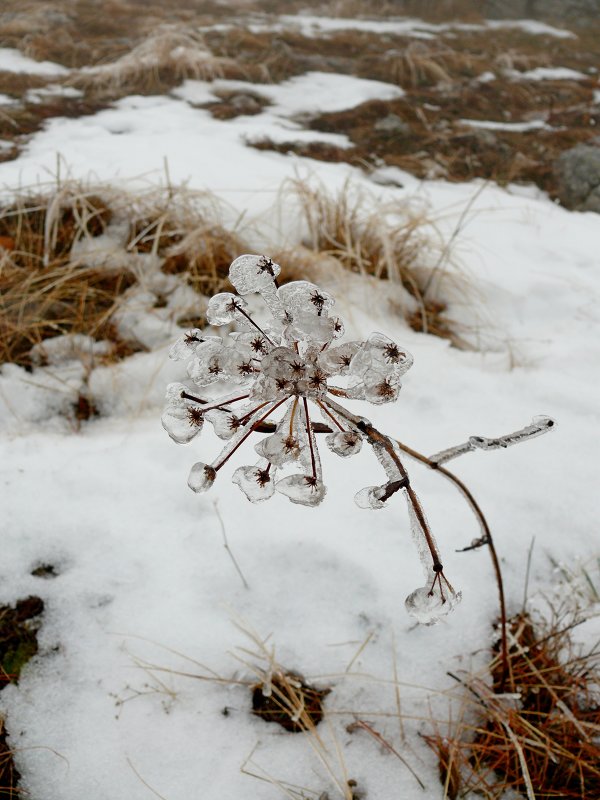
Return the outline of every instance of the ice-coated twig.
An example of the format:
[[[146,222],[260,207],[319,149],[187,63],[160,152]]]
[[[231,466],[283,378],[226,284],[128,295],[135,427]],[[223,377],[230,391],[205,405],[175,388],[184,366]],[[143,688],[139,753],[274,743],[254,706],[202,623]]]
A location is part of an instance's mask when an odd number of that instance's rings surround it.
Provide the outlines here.
[[[471,436],[466,442],[444,450],[430,456],[429,460],[439,465],[446,463],[469,452],[477,450],[491,450],[505,448],[547,433],[556,424],[552,418],[545,416],[536,416],[529,425],[516,431],[497,438],[489,438],[481,436]]]

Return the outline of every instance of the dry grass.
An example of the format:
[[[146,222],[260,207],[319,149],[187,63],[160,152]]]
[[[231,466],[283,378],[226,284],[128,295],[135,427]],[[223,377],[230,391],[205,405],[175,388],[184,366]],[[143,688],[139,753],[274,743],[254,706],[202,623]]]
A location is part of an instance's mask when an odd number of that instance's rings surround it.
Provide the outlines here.
[[[0,210],[0,362],[11,362],[27,366],[32,364],[31,349],[43,340],[64,334],[83,334],[113,343],[103,360],[121,359],[140,347],[121,340],[113,320],[125,292],[136,283],[144,284],[144,263],[138,257],[150,254],[157,258],[165,274],[176,274],[200,294],[212,294],[224,288],[230,263],[236,255],[248,249],[234,232],[227,231],[216,221],[220,213],[214,197],[171,190],[134,195],[109,187],[86,189],[76,183],[68,182],[45,195],[23,195]],[[87,407],[82,407],[76,413],[89,416]]]
[[[242,72],[233,60],[214,56],[200,33],[173,25],[163,25],[129,51],[114,62],[81,70],[71,78],[70,83],[75,86],[111,95],[162,93],[179,84],[185,79],[209,80],[225,77],[237,78],[242,77]]]
[[[473,791],[490,800],[503,797],[505,791],[514,790],[530,800],[550,800],[554,798],[573,798],[579,800],[593,800],[600,796],[600,670],[598,650],[582,651],[574,645],[570,633],[578,621],[558,613],[548,625],[533,620],[527,613],[519,613],[509,621],[509,658],[511,694],[499,693],[500,668],[497,658],[491,666],[493,682],[491,686],[476,675],[459,679],[474,704],[476,720],[473,724],[462,721],[448,737],[438,733],[424,738],[439,756],[441,780],[446,789],[445,796],[453,800]]]

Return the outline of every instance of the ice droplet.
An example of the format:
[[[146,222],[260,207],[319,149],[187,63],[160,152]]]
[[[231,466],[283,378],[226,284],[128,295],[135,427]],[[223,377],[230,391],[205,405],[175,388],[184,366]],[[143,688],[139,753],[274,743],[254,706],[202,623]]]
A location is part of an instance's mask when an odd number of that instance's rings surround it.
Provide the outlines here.
[[[357,506],[364,509],[373,509],[378,510],[386,507],[385,501],[380,500],[386,487],[374,487],[366,487],[361,490],[355,495],[354,500]]]
[[[232,477],[232,482],[238,485],[241,490],[251,502],[256,503],[269,499],[274,494],[275,488],[274,482],[275,470],[267,463],[262,461],[254,466],[244,466],[237,468]]]
[[[245,311],[247,307],[247,303],[243,299],[232,293],[224,292],[214,295],[209,301],[206,314],[207,321],[212,325],[218,326],[230,323],[240,316],[240,310]]]
[[[419,588],[409,594],[405,601],[405,606],[409,615],[419,623],[425,625],[432,625],[436,624],[456,607],[460,601],[462,596],[460,592],[444,591],[443,599],[437,585],[431,592],[430,585]]]
[[[327,490],[323,483],[319,480],[307,475],[299,474],[294,474],[286,477],[277,482],[275,486],[277,491],[287,496],[291,502],[308,506],[315,506],[320,504],[324,498]]]
[[[345,457],[351,456],[359,452],[362,446],[362,439],[359,434],[353,431],[340,431],[335,433],[329,434],[326,438],[326,442],[330,450],[340,456]]]
[[[216,477],[216,470],[211,466],[201,462],[197,462],[191,469],[188,479],[188,485],[195,493],[203,493],[212,487]]]
[[[257,292],[272,283],[282,270],[280,266],[265,255],[244,254],[235,259],[232,263],[229,270],[229,279],[239,294],[244,295]]]

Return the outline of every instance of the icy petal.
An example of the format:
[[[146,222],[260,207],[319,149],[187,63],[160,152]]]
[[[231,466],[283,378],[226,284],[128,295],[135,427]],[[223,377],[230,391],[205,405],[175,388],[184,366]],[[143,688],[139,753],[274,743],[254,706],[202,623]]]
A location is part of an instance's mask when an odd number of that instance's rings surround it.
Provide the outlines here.
[[[333,305],[335,301],[333,297],[314,284],[307,281],[294,281],[281,286],[278,291],[279,296],[287,312],[294,318],[299,314],[306,313],[319,316],[326,316],[328,311]]]
[[[231,438],[239,427],[239,419],[237,415],[232,412],[219,409],[214,409],[206,412],[205,417],[213,426],[215,434],[220,438],[226,440]]]
[[[432,590],[431,587],[435,576],[431,571],[431,582],[423,587],[418,588],[406,597],[405,606],[409,615],[419,623],[425,625],[433,625],[437,623],[457,606],[462,597],[461,592],[455,592],[446,587],[442,591],[436,583]]]
[[[278,481],[275,486],[275,489],[289,498],[291,502],[308,506],[315,506],[320,504],[324,498],[327,490],[323,483],[319,480],[307,475],[301,474],[294,474],[286,477]]]
[[[219,337],[209,336],[204,335],[200,329],[190,329],[177,339],[170,349],[169,353],[169,357],[174,360],[181,360],[188,359],[194,356],[198,345],[208,341],[220,341]]]
[[[206,316],[209,323],[216,326],[230,323],[240,318],[242,311],[246,311],[247,307],[247,303],[240,297],[232,293],[223,292],[215,295],[209,300]]]
[[[335,333],[335,320],[326,316],[315,315],[313,312],[306,310],[300,310],[293,315],[292,321],[285,330],[285,336],[287,340],[291,342],[298,341],[318,342],[323,344],[327,344],[333,340]]]
[[[174,441],[181,444],[186,444],[199,434],[203,426],[203,416],[198,407],[182,407],[168,406],[162,414],[161,421],[162,425],[165,430]]]
[[[386,486],[374,486],[370,487],[366,487],[361,490],[355,495],[354,500],[357,506],[363,509],[374,509],[376,510],[385,508],[386,504],[381,498],[385,493]]]
[[[321,366],[332,375],[348,375],[352,359],[360,348],[362,343],[357,341],[350,341],[338,346],[328,348],[319,354],[318,360]]]
[[[191,469],[188,479],[188,485],[195,493],[203,493],[212,487],[216,477],[216,470],[211,466],[201,462],[197,462]]]
[[[340,456],[345,457],[351,456],[359,452],[362,446],[362,437],[354,431],[340,431],[330,434],[326,438],[326,442],[330,450]]]
[[[374,404],[382,404],[395,401],[398,397],[400,391],[401,383],[399,375],[393,374],[385,376],[374,370],[368,370],[365,376],[364,383],[364,399]]]
[[[232,263],[229,270],[229,279],[239,294],[244,295],[259,291],[273,283],[281,271],[281,267],[266,256],[262,255],[244,254],[235,259]]]
[[[275,481],[274,483],[275,470],[272,466],[261,460],[256,466],[244,466],[237,468],[232,477],[232,482],[238,485],[241,490],[251,502],[255,503],[264,501],[273,496],[275,489]]]
[[[299,426],[300,420],[300,408],[297,402],[291,401],[283,418],[278,422],[275,433],[263,439],[255,445],[255,451],[267,461],[279,467],[299,459],[306,444],[305,438],[301,434],[302,430]]]

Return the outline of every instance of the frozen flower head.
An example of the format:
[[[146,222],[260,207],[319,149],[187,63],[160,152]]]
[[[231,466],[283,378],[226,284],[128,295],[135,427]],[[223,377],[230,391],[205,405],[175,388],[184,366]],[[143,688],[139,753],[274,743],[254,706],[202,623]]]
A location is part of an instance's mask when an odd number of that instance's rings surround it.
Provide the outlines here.
[[[364,399],[377,404],[397,399],[401,376],[413,363],[410,355],[384,335],[376,333],[364,341],[337,342],[344,332],[342,321],[333,313],[334,298],[308,281],[297,281],[278,287],[276,281],[281,267],[265,256],[242,255],[233,262],[228,275],[238,294],[223,292],[210,298],[206,317],[212,326],[234,325],[237,330],[224,337],[207,336],[200,330],[189,330],[171,347],[171,358],[187,360],[187,371],[194,384],[203,390],[220,383],[229,390],[223,395],[207,399],[194,388],[171,383],[167,395],[168,403],[161,421],[174,441],[186,444],[201,431],[205,420],[212,424],[217,435],[228,442],[213,463],[193,465],[189,486],[200,493],[211,487],[221,469],[252,433],[261,432],[267,434],[253,446],[259,458],[257,464],[237,468],[232,479],[252,502],[268,499],[276,491],[287,496],[293,502],[311,506],[319,504],[326,494],[313,421],[315,414],[322,416],[332,431],[325,439],[328,448],[344,458],[359,452],[365,435],[351,418],[340,413],[332,398]],[[269,321],[258,323],[250,311],[245,296],[259,293],[269,313]]]
[[[339,341],[345,331],[341,320],[334,314],[334,297],[308,281],[297,281],[278,287],[279,266],[266,256],[242,255],[231,264],[229,278],[238,293],[222,292],[210,298],[206,317],[211,326],[229,326],[235,329],[222,337],[210,336],[198,329],[186,331],[171,348],[170,357],[186,361],[191,385],[170,384],[167,394],[167,405],[162,418],[163,426],[177,443],[187,443],[200,433],[206,420],[212,425],[216,434],[227,442],[212,463],[198,462],[193,466],[187,483],[195,493],[209,490],[230,458],[252,437],[258,462],[235,469],[232,480],[253,503],[269,499],[276,491],[298,504],[316,507],[326,495],[316,433],[326,432],[325,445],[343,459],[358,453],[365,440],[375,451],[388,477],[384,486],[364,488],[355,498],[360,506],[380,509],[396,491],[403,491],[412,503],[408,478],[390,439],[377,432],[366,419],[338,404],[338,399],[364,400],[377,405],[397,400],[402,376],[412,365],[412,356],[382,333],[374,333],[365,341]],[[258,293],[267,311],[266,321],[252,313],[245,297]],[[223,393],[215,395],[215,388],[220,385]],[[432,588],[443,585],[441,577]],[[324,422],[314,422],[317,414]]]

